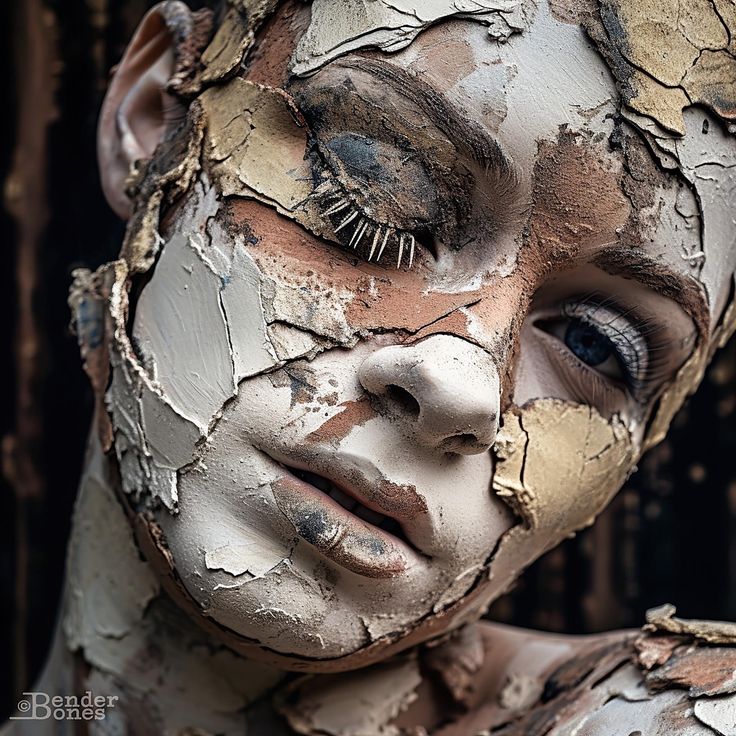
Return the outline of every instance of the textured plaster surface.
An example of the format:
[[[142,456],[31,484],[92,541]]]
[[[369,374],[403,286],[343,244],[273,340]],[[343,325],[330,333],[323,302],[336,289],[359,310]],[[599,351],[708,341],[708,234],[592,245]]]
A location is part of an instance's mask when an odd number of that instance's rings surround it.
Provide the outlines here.
[[[676,409],[699,382],[709,355],[734,330],[734,188],[732,9],[727,3],[542,2],[536,6],[508,0],[412,5],[401,0],[315,0],[309,14],[290,8],[302,28],[263,84],[256,78],[272,31],[300,25],[259,27],[277,3],[233,2],[200,58],[209,15],[188,19],[169,3],[164,14],[190,52],[178,54],[172,92],[189,105],[185,121],[149,161],[136,161],[127,182],[135,204],[120,259],[94,273],[77,271],[70,303],[97,406],[90,465],[82,486],[70,556],[63,631],[69,650],[93,668],[84,676],[94,689],[119,693],[127,703],[100,733],[243,733],[355,735],[440,734],[612,735],[733,733],[732,626],[679,620],[669,608],[655,613],[635,659],[628,634],[574,643],[492,630],[474,622],[538,555],[593,521],[624,481],[643,449],[661,439]],[[650,345],[667,352],[638,394],[604,379],[573,360],[551,326],[582,283],[639,311],[652,330]],[[356,672],[291,679],[273,666],[299,672]],[[100,570],[96,562],[110,545],[118,552],[113,566]],[[431,710],[439,692],[448,699],[450,720]]]

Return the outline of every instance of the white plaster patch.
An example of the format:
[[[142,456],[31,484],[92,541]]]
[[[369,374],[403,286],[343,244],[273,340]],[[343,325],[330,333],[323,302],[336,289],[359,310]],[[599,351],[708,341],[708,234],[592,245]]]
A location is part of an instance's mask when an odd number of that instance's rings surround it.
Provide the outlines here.
[[[233,374],[233,358],[228,337],[227,323],[219,298],[222,278],[202,255],[201,249],[193,245],[194,237],[176,232],[162,250],[152,281],[143,291],[138,302],[134,331],[134,338],[143,356],[143,361],[152,373],[152,378],[160,387],[177,412],[191,421],[204,433],[212,416],[236,390]]]
[[[736,736],[736,694],[724,697],[709,699],[698,699],[694,705],[694,712],[697,719],[714,730],[719,736]]]
[[[387,52],[395,52],[408,46],[421,32],[434,23],[449,17],[465,18],[487,25],[490,37],[503,40],[525,27],[521,0],[424,0],[420,3],[407,0],[314,0],[311,7],[311,24],[298,43],[292,64],[292,71],[299,76],[309,75],[339,56],[365,47],[375,47]]]

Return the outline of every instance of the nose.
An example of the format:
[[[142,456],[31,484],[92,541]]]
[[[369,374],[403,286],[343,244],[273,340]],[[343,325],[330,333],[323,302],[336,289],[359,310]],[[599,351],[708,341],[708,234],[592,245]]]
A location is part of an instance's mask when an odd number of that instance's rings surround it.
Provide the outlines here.
[[[419,443],[442,451],[468,455],[486,452],[494,442],[498,427],[500,396],[500,385],[497,368],[488,354],[468,341],[448,335],[435,335],[412,345],[382,347],[365,359],[359,370],[359,379],[366,391],[382,398],[387,407],[412,427]]]

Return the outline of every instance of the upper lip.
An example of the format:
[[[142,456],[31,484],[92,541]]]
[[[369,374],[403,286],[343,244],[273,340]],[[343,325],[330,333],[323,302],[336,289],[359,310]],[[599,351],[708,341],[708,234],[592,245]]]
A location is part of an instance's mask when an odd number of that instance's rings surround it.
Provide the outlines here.
[[[367,478],[361,469],[339,457],[337,453],[331,452],[327,458],[321,453],[316,454],[310,453],[309,460],[300,456],[299,452],[287,455],[280,452],[261,448],[263,452],[292,473],[296,470],[303,471],[323,477],[338,489],[369,509],[392,519],[401,527],[404,542],[421,555],[428,557],[411,538],[411,532],[406,523],[419,513],[427,510],[424,500],[412,487],[398,485],[381,478],[377,481]],[[392,494],[386,490],[393,488],[401,489],[400,493]]]

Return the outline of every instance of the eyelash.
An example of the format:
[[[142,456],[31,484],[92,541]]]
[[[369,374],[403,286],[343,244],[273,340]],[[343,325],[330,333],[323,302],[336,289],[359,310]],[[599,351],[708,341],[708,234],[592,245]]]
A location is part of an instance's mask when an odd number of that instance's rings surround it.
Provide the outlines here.
[[[422,246],[433,255],[433,250],[416,234],[384,223],[380,223],[369,216],[361,206],[357,204],[335,179],[329,179],[316,189],[315,193],[322,218],[332,226],[336,239],[347,249],[356,250],[367,262],[371,262],[375,255],[375,262],[379,264],[384,254],[393,251],[396,255],[396,269],[401,268],[403,260],[407,260],[407,268],[411,269],[414,265],[417,246]],[[358,250],[361,243],[370,243],[369,247]]]
[[[594,328],[609,343],[623,375],[620,380],[602,373],[597,367],[587,364],[571,350],[559,336],[549,329],[543,331],[555,336],[562,344],[561,348],[567,352],[577,368],[586,372],[596,391],[612,387],[612,381],[622,385],[634,399],[641,403],[646,403],[650,389],[666,371],[666,360],[661,360],[660,356],[664,357],[666,345],[658,343],[656,336],[662,328],[651,320],[642,319],[633,314],[633,310],[621,307],[611,298],[600,298],[595,294],[566,300],[559,308],[560,317],[544,320],[549,324],[564,322],[567,327],[575,321]],[[608,322],[597,319],[596,315],[602,311],[613,316]],[[623,326],[611,327],[619,321],[623,321]]]
[[[625,382],[632,388],[641,385],[648,371],[649,345],[646,337],[644,325],[638,320],[630,321],[627,317],[631,310],[622,310],[615,307],[609,299],[608,304],[586,300],[566,300],[562,306],[562,313],[570,322],[577,321],[596,330],[609,344],[614,352],[615,358],[625,377]],[[598,320],[596,316],[600,311],[611,316],[609,321]],[[619,321],[624,323],[620,326],[616,325]]]

